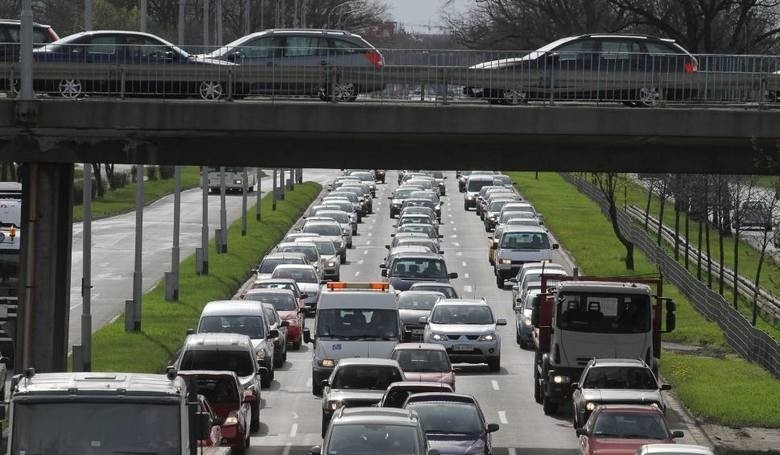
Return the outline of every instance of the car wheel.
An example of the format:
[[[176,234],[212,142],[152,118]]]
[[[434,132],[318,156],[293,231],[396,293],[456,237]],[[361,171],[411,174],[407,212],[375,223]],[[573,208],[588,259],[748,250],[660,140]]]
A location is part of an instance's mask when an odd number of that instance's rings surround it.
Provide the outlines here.
[[[533,365],[534,370],[533,374],[534,380],[534,398],[537,403],[540,404],[542,403],[542,392],[540,383],[539,379],[539,374],[537,366],[538,366],[538,362],[536,359]],[[535,358],[538,359],[538,352]]]
[[[347,258],[346,254],[342,254],[341,256],[340,254],[340,259],[342,264],[345,264],[347,262]]]
[[[293,342],[292,346],[295,351],[296,351],[300,350],[302,343],[300,339],[296,340],[298,341]]]
[[[504,280],[502,276],[498,275],[496,277],[496,284],[499,289],[504,289]]]
[[[284,350],[283,354],[282,363],[283,365],[287,360],[287,354],[288,352],[287,347],[287,343],[285,340],[284,346]]]
[[[261,387],[264,388],[269,388],[271,384],[272,380],[272,377],[270,372],[262,376],[261,381]]]
[[[642,107],[656,107],[660,101],[661,95],[659,90],[655,87],[644,87],[639,90],[638,97],[638,105]]]
[[[468,205],[464,203],[464,210],[467,211],[469,210]]]
[[[558,403],[556,403],[552,402],[545,397],[543,397],[542,400],[543,411],[545,415],[552,415],[556,413],[558,409]]]
[[[213,101],[218,100],[222,98],[224,94],[222,83],[218,81],[201,81],[199,88],[199,94],[202,100]]]
[[[252,407],[252,416],[251,423],[250,427],[252,432],[255,432],[259,430],[260,423],[259,408],[259,402],[255,401],[255,403]]]
[[[324,438],[327,431],[329,425],[329,421],[326,420],[324,415],[322,416],[321,427],[321,437]]]
[[[66,79],[60,81],[58,87],[59,94],[64,98],[73,99],[79,98],[84,94],[83,89],[83,85],[81,81],[77,79]]]
[[[503,104],[510,105],[528,104],[527,94],[525,91],[516,89],[510,89],[503,92]]]
[[[337,274],[334,279],[334,281],[341,281],[340,278],[340,274]]]
[[[500,371],[501,366],[500,357],[494,357],[496,358],[491,358],[487,361],[489,369],[492,372],[496,372]]]
[[[516,342],[522,349],[523,345],[523,341],[521,335],[518,333],[516,333]]]
[[[284,362],[283,356],[281,352],[279,352],[279,354],[274,356],[273,366],[275,367],[279,367],[283,366]]]
[[[353,243],[351,242],[350,242],[347,244],[347,248],[350,249],[354,248],[353,247]]]
[[[323,389],[321,383],[320,385],[316,384],[313,380],[312,385],[312,394],[318,397],[321,397]]]
[[[275,378],[275,370],[276,369],[272,368],[269,374],[270,380],[274,380]]]

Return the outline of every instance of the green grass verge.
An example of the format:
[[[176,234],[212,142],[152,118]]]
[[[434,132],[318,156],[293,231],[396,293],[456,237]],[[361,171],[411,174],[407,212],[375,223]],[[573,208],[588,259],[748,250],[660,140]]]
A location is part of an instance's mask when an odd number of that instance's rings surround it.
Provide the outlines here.
[[[95,219],[114,215],[132,210],[135,206],[135,196],[136,186],[134,182],[123,187],[107,191],[103,198],[92,201],[92,214]],[[144,203],[146,204],[172,193],[174,189],[174,179],[161,180],[144,181]],[[182,190],[197,187],[200,183],[200,172],[198,167],[192,166],[182,167]],[[83,207],[79,205],[73,207],[73,221],[77,222],[83,220]]]
[[[248,276],[250,268],[281,239],[321,190],[320,185],[309,182],[296,186],[294,191],[287,192],[284,201],[278,201],[276,211],[271,211],[271,194],[263,198],[261,207],[263,215],[262,223],[250,221],[247,236],[241,237],[239,219],[229,227],[229,253],[216,255],[213,240],[209,246],[209,276],[196,276],[194,255],[182,260],[181,269],[179,302],[165,302],[162,282],[143,296],[142,331],[138,333],[125,333],[124,328],[124,317],[120,316],[117,320],[97,331],[93,337],[93,354],[92,365],[94,371],[161,372],[181,346],[188,328],[194,328],[203,307],[209,301],[230,298],[238,289]]]
[[[741,239],[739,243],[739,273],[753,281],[758,265],[760,255],[759,251]],[[774,295],[780,295],[780,267],[768,254],[764,260],[761,277],[759,281],[761,287]],[[646,189],[632,181],[628,181],[625,194],[627,203],[636,205],[644,210],[646,206],[648,193]],[[775,339],[780,341],[780,326],[771,318],[767,318],[762,313],[757,322],[757,326]],[[724,262],[728,268],[733,269],[735,239],[727,236],[724,240]],[[689,220],[689,245],[693,248],[698,248],[698,236],[699,223],[693,220]],[[664,211],[664,225],[674,229],[674,204],[667,201]],[[710,252],[714,260],[718,259],[719,251],[717,231],[710,227]],[[738,310],[751,321],[752,318],[752,302],[740,297],[738,301]],[[651,201],[650,214],[658,219],[660,211],[660,199],[654,196]],[[684,226],[687,215],[681,211],[680,222],[680,233],[684,236]],[[702,250],[706,253],[706,237],[702,227]],[[696,271],[696,262],[691,259],[689,268],[695,275]],[[674,249],[672,245],[664,244],[665,248],[672,254]],[[683,252],[685,248],[681,245],[680,263],[684,264]],[[731,302],[732,293],[730,289],[726,294],[727,301]],[[707,263],[703,263],[701,267],[705,267]],[[771,243],[771,232],[769,239]]]
[[[661,372],[666,380],[672,384],[675,392],[692,412],[707,421],[730,426],[753,426],[775,428],[780,428],[780,382],[763,369],[736,356],[728,356],[724,358],[701,357],[665,352],[661,366]]]

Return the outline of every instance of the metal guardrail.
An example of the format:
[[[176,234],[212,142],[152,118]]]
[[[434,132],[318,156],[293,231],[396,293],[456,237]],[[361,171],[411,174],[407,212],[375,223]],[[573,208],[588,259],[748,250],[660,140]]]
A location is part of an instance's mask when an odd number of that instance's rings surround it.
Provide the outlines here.
[[[780,319],[780,300],[765,290],[759,287],[757,303],[762,312],[771,317],[776,321]],[[737,290],[739,294],[751,302],[756,292],[755,284],[748,278],[738,274],[737,277]],[[627,207],[626,213],[634,220],[643,223],[645,219],[645,214],[644,210],[632,204]],[[689,245],[688,246],[688,251],[693,261],[701,260],[701,263],[706,265],[708,258],[706,254]],[[674,246],[675,242],[674,230],[665,225],[662,225],[662,237],[666,243]],[[734,279],[734,272],[727,267],[723,267],[724,282],[730,287],[733,287]],[[652,216],[648,216],[648,225],[651,231],[657,232],[659,224],[658,220]],[[712,276],[719,276],[720,272],[720,263],[713,259],[711,262]],[[685,238],[679,234],[680,245],[684,244]]]
[[[742,358],[755,362],[780,379],[780,344],[765,332],[751,325],[749,321],[721,296],[696,279],[687,269],[672,257],[661,247],[626,213],[618,211],[618,222],[621,232],[658,267],[664,277],[677,287],[691,302],[695,308],[709,319],[716,322],[724,333],[727,342]],[[569,173],[561,173],[562,177],[599,205],[605,213],[608,207],[605,197],[596,186]]]
[[[714,104],[762,104],[776,102],[780,93],[780,56],[698,55],[698,72],[686,66],[684,54],[635,54],[631,53],[577,54],[517,62],[528,51],[503,52],[448,50],[415,50],[381,49],[381,58],[357,49],[335,52],[325,49],[294,49],[293,57],[277,57],[291,49],[261,49],[267,57],[249,58],[260,51],[250,48],[221,60],[206,55],[183,57],[155,46],[68,46],[68,53],[36,51],[34,69],[35,90],[40,93],[71,98],[87,95],[115,96],[196,97],[211,99],[258,97],[281,99],[312,97],[338,101],[432,102],[438,104],[488,101],[498,104],[519,104],[527,102],[618,102],[653,106],[666,103],[689,105]],[[0,43],[0,90],[12,90],[19,76],[18,52],[13,45]],[[508,61],[516,64],[498,68]]]

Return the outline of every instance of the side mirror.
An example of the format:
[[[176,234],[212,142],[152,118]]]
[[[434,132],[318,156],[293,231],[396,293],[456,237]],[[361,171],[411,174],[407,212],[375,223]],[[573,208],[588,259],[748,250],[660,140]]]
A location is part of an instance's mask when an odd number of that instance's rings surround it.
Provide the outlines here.
[[[577,436],[585,436],[588,434],[586,430],[584,428],[580,427],[578,428],[576,428],[575,431]]]
[[[512,277],[514,278],[511,278],[505,281],[507,281],[513,283],[518,283],[517,277]]]
[[[323,388],[329,387],[329,380],[327,379],[325,379],[321,381],[321,384]]]
[[[300,293],[300,298],[303,299],[307,299],[309,297],[308,294],[302,293],[301,295]]]
[[[679,430],[672,432],[672,438],[676,439],[679,438],[683,438],[684,436],[684,432]]]
[[[321,447],[319,446],[315,446],[310,449],[310,454],[313,455],[320,455],[321,453]]]
[[[674,301],[668,299],[666,306],[666,332],[671,332],[675,329],[676,325],[676,305]]]
[[[503,318],[498,318],[496,322],[496,325],[499,326],[503,326],[507,325],[507,320]]]
[[[283,320],[282,322],[281,320],[280,326],[283,327],[289,327],[289,321],[285,320]]]
[[[579,388],[579,384],[576,382],[571,384],[571,389],[574,390]]]
[[[386,277],[388,276],[388,272],[386,268],[385,268],[381,270],[381,275],[382,277]]]
[[[186,332],[187,335],[192,335],[196,333],[195,330],[196,329],[188,328]]]
[[[308,328],[303,330],[303,338],[305,343],[311,343],[312,340],[310,331]]]
[[[457,279],[458,277],[458,273],[456,272],[451,272],[453,273],[448,273],[447,277],[449,278],[447,279]]]
[[[438,236],[439,239],[443,239],[444,237],[444,235],[440,234]]]
[[[673,387],[669,384],[662,384],[660,388],[660,390],[665,391],[671,390],[672,388]]]
[[[438,253],[440,254],[444,254],[444,250],[439,250]]]
[[[391,246],[390,248],[390,245],[385,245],[385,248],[389,250],[390,250]]]
[[[277,338],[280,336],[279,331],[280,330],[275,329],[271,329],[268,334],[268,338]]]
[[[389,235],[392,237],[396,237],[394,236],[397,234],[393,233]]]
[[[381,269],[385,269],[387,267],[386,264],[380,264],[379,267]]]
[[[427,325],[428,323],[428,317],[426,316],[422,316],[418,318],[418,323],[423,325]]]
[[[320,284],[323,285],[327,284],[329,282],[326,280],[320,280]]]
[[[486,431],[487,433],[491,433],[495,432],[499,430],[499,425],[494,423],[490,423],[492,424],[488,424]]]
[[[552,244],[552,249],[556,250],[559,249],[559,244],[555,243]]]

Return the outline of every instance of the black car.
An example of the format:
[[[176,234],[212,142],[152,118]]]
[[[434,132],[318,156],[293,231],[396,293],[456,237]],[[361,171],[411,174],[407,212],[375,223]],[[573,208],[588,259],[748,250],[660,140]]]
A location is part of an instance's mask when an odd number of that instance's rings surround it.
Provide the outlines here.
[[[37,64],[72,64],[67,69],[75,72],[72,76],[54,78],[36,75],[34,84],[36,91],[74,99],[89,94],[109,94],[163,96],[177,97],[186,96],[200,97],[205,100],[216,100],[224,98],[228,93],[227,81],[229,76],[228,67],[236,67],[233,63],[194,57],[168,41],[152,34],[132,31],[98,30],[70,35],[34,50],[34,59]],[[172,68],[178,65],[196,65],[213,70],[182,79],[170,79]],[[166,66],[166,72],[159,66]],[[79,65],[76,71],[74,64]]]
[[[386,174],[386,170],[382,169],[376,169],[374,170],[375,180],[378,182],[385,183]]]
[[[490,74],[483,77],[488,80],[497,80],[496,85],[478,87],[468,86],[464,88],[464,93],[469,96],[486,99],[493,104],[517,104],[533,100],[568,100],[619,101],[629,105],[655,106],[660,99],[680,99],[696,96],[693,91],[685,88],[683,74],[697,72],[698,60],[673,40],[643,35],[587,34],[559,39],[523,56],[501,58],[471,66],[471,70],[487,70]]]

